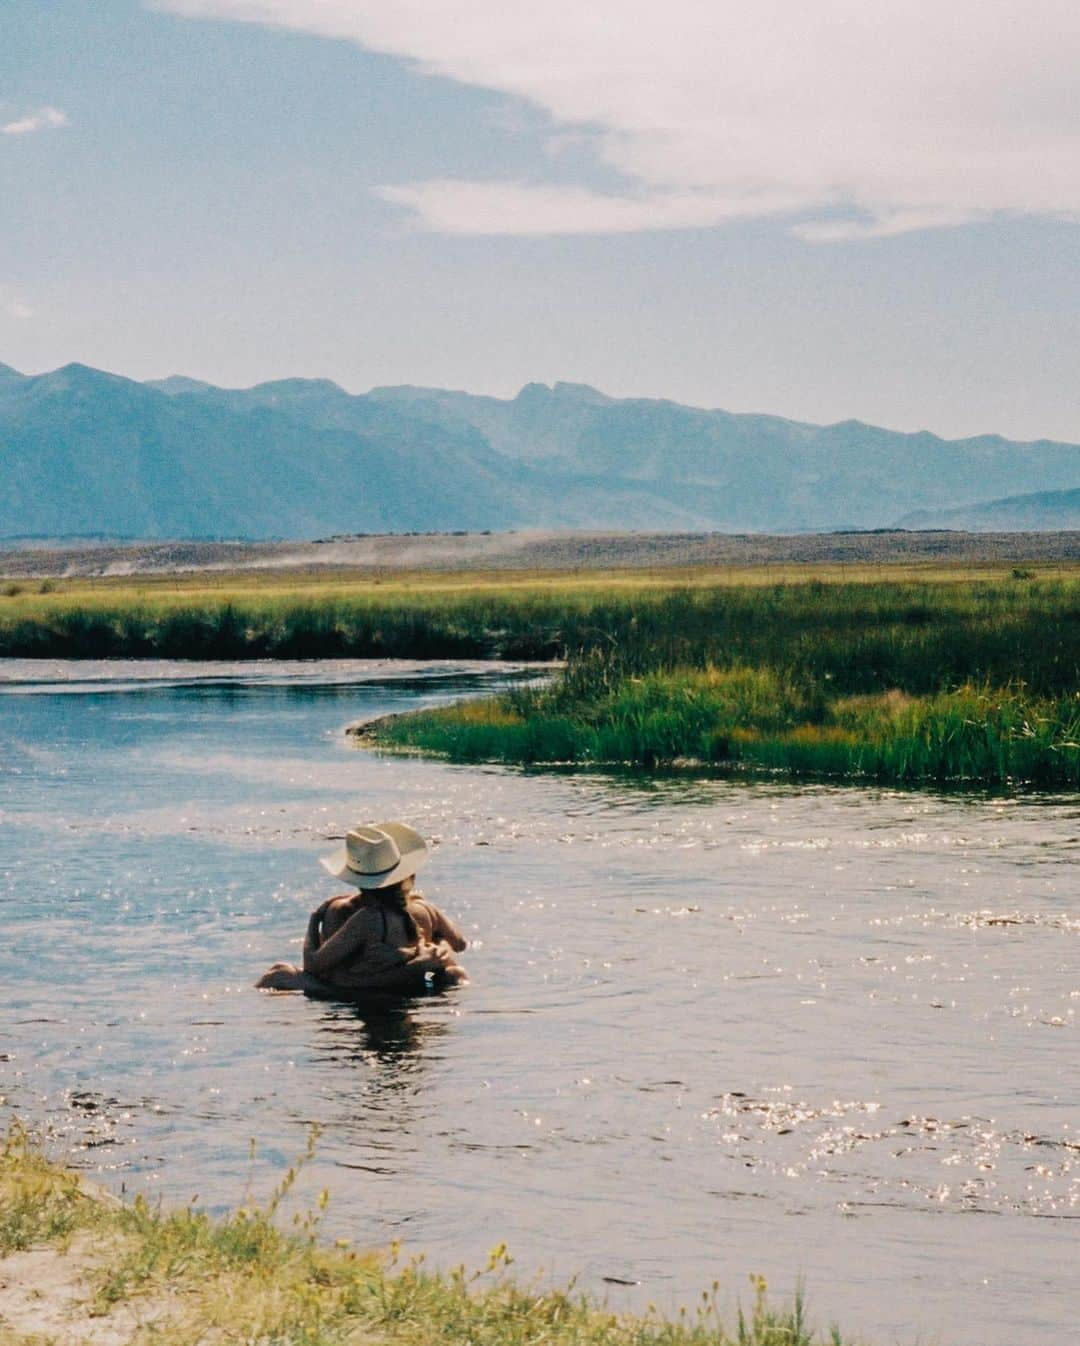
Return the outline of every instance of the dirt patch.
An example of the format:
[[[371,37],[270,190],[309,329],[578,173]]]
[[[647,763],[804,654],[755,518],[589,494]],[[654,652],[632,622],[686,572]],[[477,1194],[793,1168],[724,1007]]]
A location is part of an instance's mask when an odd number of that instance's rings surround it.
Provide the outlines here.
[[[23,1346],[23,1342],[75,1346],[128,1346],[140,1329],[159,1321],[168,1313],[164,1299],[129,1300],[104,1313],[95,1305],[89,1276],[100,1263],[100,1254],[88,1237],[75,1240],[65,1252],[50,1247],[13,1253],[0,1261],[0,1343],[5,1346]]]

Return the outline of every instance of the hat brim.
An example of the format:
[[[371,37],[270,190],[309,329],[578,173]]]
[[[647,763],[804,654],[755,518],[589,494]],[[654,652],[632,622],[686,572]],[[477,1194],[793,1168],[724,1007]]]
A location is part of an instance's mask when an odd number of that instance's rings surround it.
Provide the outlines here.
[[[401,859],[391,870],[368,874],[359,873],[349,865],[347,847],[342,847],[331,855],[320,859],[321,865],[334,877],[361,889],[372,890],[388,887],[416,874],[426,862],[429,854],[426,847],[407,851],[401,855]]]

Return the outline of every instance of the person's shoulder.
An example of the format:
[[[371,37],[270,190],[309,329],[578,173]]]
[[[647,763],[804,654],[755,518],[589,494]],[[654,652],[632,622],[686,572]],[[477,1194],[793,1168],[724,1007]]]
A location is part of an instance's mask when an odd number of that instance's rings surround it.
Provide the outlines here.
[[[370,904],[352,899],[343,901],[341,905],[337,910],[339,916],[347,921],[351,926],[360,927],[368,925],[373,921],[377,909]]]
[[[356,895],[343,894],[331,899],[328,905],[326,915],[332,919],[341,922],[351,918],[364,908],[358,901]]]

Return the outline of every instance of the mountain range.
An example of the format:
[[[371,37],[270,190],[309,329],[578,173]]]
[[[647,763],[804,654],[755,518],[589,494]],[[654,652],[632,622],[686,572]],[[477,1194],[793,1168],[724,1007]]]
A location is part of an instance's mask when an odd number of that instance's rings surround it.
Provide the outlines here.
[[[355,396],[326,380],[288,379],[237,391],[182,377],[143,383],[73,363],[50,373],[28,376],[0,364],[0,537],[99,535],[149,538],[230,537],[316,537],[346,533],[507,529],[527,527],[776,532],[939,526],[949,511],[961,511],[964,527],[1001,527],[999,501],[1022,529],[1080,527],[1080,446],[1049,441],[1018,443],[993,435],[948,441],[926,432],[903,434],[852,421],[822,427],[770,416],[691,408],[668,401],[612,398],[578,383],[528,384],[511,400],[409,386],[380,388]]]
[[[1080,488],[1070,490],[1028,493],[991,501],[948,509],[915,511],[899,521],[899,526],[912,529],[939,529],[986,532],[1058,531],[1080,529]]]

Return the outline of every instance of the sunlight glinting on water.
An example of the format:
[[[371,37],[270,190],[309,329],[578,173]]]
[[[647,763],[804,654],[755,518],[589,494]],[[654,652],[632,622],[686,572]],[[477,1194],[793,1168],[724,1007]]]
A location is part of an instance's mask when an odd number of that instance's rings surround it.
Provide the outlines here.
[[[348,746],[348,721],[460,694],[484,681],[479,667],[427,677],[420,666],[204,668],[104,665],[81,672],[10,664],[0,674],[0,902],[5,924],[2,1090],[7,1106],[47,1129],[103,1180],[220,1208],[270,1184],[302,1150],[311,1121],[324,1129],[301,1194],[331,1187],[327,1231],[372,1244],[398,1237],[441,1262],[483,1261],[492,1242],[505,1238],[521,1266],[602,1289],[616,1304],[687,1303],[717,1276],[733,1297],[756,1271],[782,1292],[803,1275],[820,1312],[877,1341],[939,1340],[963,1346],[1058,1346],[1075,1275],[1080,1196],[1080,1089],[1077,1072],[1080,809],[1074,799],[1003,799],[721,781],[534,774],[372,756]],[[357,817],[404,817],[435,843],[423,888],[466,926],[473,985],[364,1021],[353,1008],[253,992],[251,982],[272,959],[296,956],[308,909],[332,891],[316,859]]]

